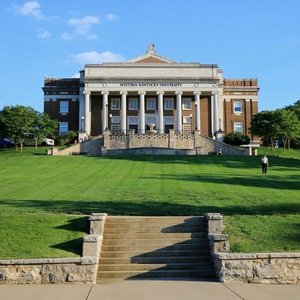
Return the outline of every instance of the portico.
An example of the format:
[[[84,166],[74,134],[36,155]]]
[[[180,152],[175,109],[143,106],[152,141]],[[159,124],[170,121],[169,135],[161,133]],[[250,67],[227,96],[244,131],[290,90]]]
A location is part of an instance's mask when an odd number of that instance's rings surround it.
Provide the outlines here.
[[[80,79],[54,79],[50,78],[45,80],[44,94],[45,111],[60,122],[59,133],[64,134],[70,130],[77,131],[85,131],[86,135],[91,137],[101,135],[107,130],[114,134],[126,134],[133,129],[136,134],[146,134],[150,128],[159,135],[166,134],[173,129],[177,134],[188,134],[197,132],[206,137],[213,137],[217,131],[223,130],[226,134],[233,131],[248,134],[248,130],[252,116],[257,112],[257,98],[258,88],[256,79],[224,79],[222,70],[215,64],[189,63],[179,63],[157,54],[154,49],[154,44],[149,44],[146,54],[124,62],[93,64],[87,64],[80,72]]]
[[[211,110],[211,119],[209,131],[212,133],[218,130],[219,111],[218,92],[202,92],[198,90],[191,91],[171,90],[125,90],[117,91],[113,89],[111,90],[93,91],[85,92],[84,105],[85,109],[83,117],[85,121],[85,130],[88,135],[96,135],[92,130],[92,118],[98,117],[99,123],[103,126],[98,127],[97,134],[103,134],[106,129],[120,133],[126,133],[130,129],[135,129],[136,133],[146,134],[148,124],[154,124],[158,134],[168,133],[168,129],[175,129],[177,133],[191,132],[197,130],[201,132],[201,93]],[[92,99],[99,101],[102,113],[97,116],[90,111],[91,103]]]

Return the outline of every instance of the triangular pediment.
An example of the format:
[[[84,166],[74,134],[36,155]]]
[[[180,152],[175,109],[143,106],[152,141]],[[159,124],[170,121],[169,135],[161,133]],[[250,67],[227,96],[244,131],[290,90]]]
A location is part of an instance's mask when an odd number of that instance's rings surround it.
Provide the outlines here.
[[[158,64],[165,63],[173,63],[175,62],[167,58],[165,58],[156,54],[154,50],[154,46],[153,44],[149,44],[148,47],[147,52],[146,54],[129,60],[128,62],[137,63],[160,63]]]

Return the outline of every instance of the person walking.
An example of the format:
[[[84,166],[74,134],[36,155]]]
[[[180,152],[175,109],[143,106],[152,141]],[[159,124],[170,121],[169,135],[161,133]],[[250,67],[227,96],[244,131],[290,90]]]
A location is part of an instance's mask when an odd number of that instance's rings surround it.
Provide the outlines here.
[[[267,173],[267,168],[269,164],[267,155],[265,153],[261,158],[261,163],[262,173],[265,174]]]

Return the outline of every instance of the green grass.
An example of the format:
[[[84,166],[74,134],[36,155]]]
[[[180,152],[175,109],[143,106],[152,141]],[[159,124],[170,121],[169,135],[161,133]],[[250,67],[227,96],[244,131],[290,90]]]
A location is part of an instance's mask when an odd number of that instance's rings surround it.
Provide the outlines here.
[[[226,231],[230,236],[230,241],[234,251],[252,252],[257,251],[300,251],[299,227],[300,223],[300,150],[279,154],[280,148],[269,154],[268,149],[259,150],[269,155],[270,167],[267,175],[261,174],[259,157],[210,156],[188,157],[125,157],[105,158],[80,156],[60,157],[44,156],[45,148],[40,148],[37,152],[30,148],[25,148],[24,153],[17,153],[13,150],[0,151],[0,226],[0,258],[60,256],[80,255],[78,238],[86,232],[87,220],[81,217],[93,212],[106,212],[110,214],[137,215],[199,215],[209,212],[221,212],[225,217]],[[9,235],[9,244],[4,242]],[[27,243],[26,251],[21,248]],[[294,158],[283,157],[290,155]]]

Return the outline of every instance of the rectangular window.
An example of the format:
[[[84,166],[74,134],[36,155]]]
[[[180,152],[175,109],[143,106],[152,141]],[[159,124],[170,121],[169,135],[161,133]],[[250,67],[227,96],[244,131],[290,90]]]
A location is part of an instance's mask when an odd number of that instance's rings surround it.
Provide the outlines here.
[[[118,98],[111,98],[111,110],[120,110],[120,99]]]
[[[146,116],[146,124],[155,124],[155,126],[157,122],[157,118],[154,114],[153,116]]]
[[[111,130],[113,134],[118,134],[119,132],[119,125],[117,124],[112,124],[111,126]]]
[[[147,98],[147,110],[156,110],[156,98]]]
[[[134,98],[129,98],[129,110],[138,110],[138,99]]]
[[[111,123],[114,124],[119,124],[120,122],[120,117],[118,116],[112,116],[111,119]]]
[[[243,126],[242,122],[234,122],[234,132],[241,133],[243,133]]]
[[[237,102],[233,102],[234,108],[234,113],[242,113],[242,102],[240,101],[235,101]]]
[[[183,124],[191,124],[191,117],[189,116],[183,116]]]
[[[69,102],[67,101],[60,101],[60,113],[65,114],[69,112]]]
[[[131,125],[137,125],[138,123],[138,117],[136,116],[129,116],[128,119],[128,124]]]
[[[165,98],[164,101],[164,109],[167,110],[173,110],[174,106],[174,99],[172,98]]]
[[[189,125],[183,125],[182,130],[183,130],[183,134],[191,134],[191,126]]]
[[[67,134],[68,132],[68,122],[60,122],[59,125],[59,134]]]
[[[164,124],[167,125],[173,125],[174,123],[174,117],[172,116],[164,116]]]
[[[190,110],[191,108],[191,98],[183,98],[182,101],[182,109],[185,110]]]

